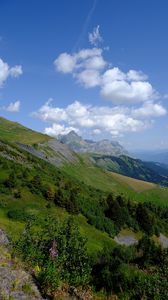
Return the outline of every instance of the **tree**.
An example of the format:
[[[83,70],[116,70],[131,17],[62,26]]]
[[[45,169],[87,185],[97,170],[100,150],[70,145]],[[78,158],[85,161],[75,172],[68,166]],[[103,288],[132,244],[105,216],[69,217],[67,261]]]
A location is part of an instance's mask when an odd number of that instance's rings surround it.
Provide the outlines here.
[[[150,234],[150,235],[154,233],[155,220],[153,216],[150,214],[149,210],[140,203],[139,203],[137,207],[136,214],[136,218],[140,226],[146,233]]]

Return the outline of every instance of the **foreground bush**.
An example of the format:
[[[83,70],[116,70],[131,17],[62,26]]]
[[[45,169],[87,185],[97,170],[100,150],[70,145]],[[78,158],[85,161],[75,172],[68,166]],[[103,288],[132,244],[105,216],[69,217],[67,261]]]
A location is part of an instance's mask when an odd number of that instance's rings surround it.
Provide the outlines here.
[[[86,246],[86,240],[81,235],[72,217],[69,218],[62,224],[53,218],[49,217],[41,226],[37,231],[36,223],[28,223],[24,231],[15,246],[17,253],[19,253],[26,262],[33,267],[40,282],[45,292],[52,293],[61,283],[76,286],[86,286],[89,282],[91,269],[90,269]]]

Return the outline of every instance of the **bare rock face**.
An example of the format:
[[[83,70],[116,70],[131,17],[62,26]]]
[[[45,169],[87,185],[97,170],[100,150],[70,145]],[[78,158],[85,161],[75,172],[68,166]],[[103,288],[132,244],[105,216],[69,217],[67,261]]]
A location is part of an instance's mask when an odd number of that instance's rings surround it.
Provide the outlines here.
[[[3,300],[40,300],[44,299],[41,296],[39,291],[30,274],[23,269],[20,263],[17,262],[16,259],[11,258],[11,256],[9,248],[9,240],[4,231],[0,229],[0,299]]]
[[[94,153],[98,154],[119,156],[122,155],[128,155],[128,152],[116,141],[111,141],[107,139],[102,140],[98,141],[87,140],[81,139],[83,138],[79,136],[73,131],[72,131],[66,135],[60,135],[58,136],[58,140],[62,143],[68,145],[70,149],[76,152],[85,153],[85,152],[90,153]]]
[[[4,245],[4,246],[9,244],[9,241],[5,233],[1,228],[0,230],[0,245]]]

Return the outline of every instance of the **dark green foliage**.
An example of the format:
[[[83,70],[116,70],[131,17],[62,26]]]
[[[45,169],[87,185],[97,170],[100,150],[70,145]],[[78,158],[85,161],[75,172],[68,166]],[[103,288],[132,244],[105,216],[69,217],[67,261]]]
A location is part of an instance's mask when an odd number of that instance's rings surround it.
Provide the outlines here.
[[[17,161],[7,161],[0,156],[0,166],[3,170],[0,180],[0,187],[2,196],[1,207],[11,220],[23,222],[33,220],[36,214],[36,203],[41,200],[44,208],[48,208],[47,212],[52,213],[52,208],[56,205],[67,210],[71,215],[81,213],[87,218],[88,223],[113,237],[123,228],[129,228],[140,231],[146,234],[136,247],[123,247],[119,246],[112,249],[106,245],[100,253],[93,252],[92,264],[87,254],[86,242],[71,218],[63,224],[52,218],[46,220],[37,214],[36,222],[29,222],[26,227],[16,246],[16,250],[29,265],[34,268],[36,275],[43,289],[50,294],[59,286],[65,284],[76,286],[90,284],[97,291],[102,290],[108,293],[115,293],[122,299],[148,299],[165,299],[168,292],[167,281],[168,271],[167,252],[159,247],[157,247],[150,237],[153,233],[158,234],[168,232],[168,209],[159,207],[151,203],[145,203],[137,204],[133,198],[129,199],[123,194],[110,194],[94,188],[67,175],[62,171],[37,158],[23,151],[20,156],[25,159],[26,163],[17,163]],[[29,196],[33,198],[34,204],[29,207]],[[2,198],[8,198],[9,207]],[[26,209],[20,208],[24,206],[24,200],[26,204]],[[19,151],[16,145],[15,150]],[[39,267],[39,272],[36,271]]]
[[[156,265],[160,264],[161,261],[162,251],[161,247],[156,246],[156,245],[153,240],[151,240],[148,236],[144,236],[139,242],[137,248],[137,249],[139,253],[139,257],[137,259],[138,264],[144,267],[146,267],[150,265]]]
[[[164,186],[168,186],[168,171],[164,168],[160,166],[159,168],[158,165],[154,163],[144,162],[139,159],[135,159],[131,157],[124,155],[119,156],[101,155],[93,155],[92,157],[97,165],[109,171],[115,172],[120,174],[134,178],[151,182],[155,183],[159,183],[163,185]]]
[[[77,226],[72,218],[68,218],[62,225],[56,220],[50,217],[41,225],[41,228],[37,231],[35,227],[36,223],[28,223],[24,231],[15,246],[16,252],[20,254],[25,261],[34,267],[39,266],[40,270],[38,277],[45,291],[52,291],[58,287],[59,282],[64,282],[76,286],[86,285],[89,283],[90,275],[90,269],[86,246],[86,240],[81,235]]]
[[[16,176],[14,172],[11,172],[7,179],[4,181],[4,185],[8,188],[10,188],[10,189],[15,187],[17,183],[16,180]]]
[[[15,209],[10,209],[7,214],[8,218],[13,219],[11,220],[22,221],[26,221],[31,218],[33,217],[33,216],[26,212],[24,209],[14,208]]]
[[[139,224],[142,230],[143,230],[150,235],[154,233],[155,219],[153,215],[152,216],[150,212],[145,206],[144,208],[143,204],[139,203],[136,210],[136,217]]]
[[[109,292],[113,291],[118,292],[120,291],[121,283],[121,277],[123,281],[125,279],[120,275],[120,270],[123,264],[128,263],[135,257],[135,249],[133,248],[119,247],[119,246],[112,249],[105,247],[102,252],[99,253],[96,262],[94,262],[92,272],[93,281],[96,288],[98,290],[105,288],[107,292]],[[120,281],[119,279],[120,276]]]

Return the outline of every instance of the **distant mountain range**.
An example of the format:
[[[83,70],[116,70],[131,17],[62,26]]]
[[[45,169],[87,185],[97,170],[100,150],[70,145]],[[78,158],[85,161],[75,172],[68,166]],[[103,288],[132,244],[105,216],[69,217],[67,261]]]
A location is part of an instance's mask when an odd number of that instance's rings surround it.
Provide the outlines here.
[[[76,152],[83,153],[93,153],[105,155],[112,155],[117,156],[124,155],[128,155],[128,152],[116,141],[111,141],[106,139],[98,141],[86,140],[82,139],[75,131],[71,131],[66,135],[60,135],[58,136],[58,140],[63,143],[69,145],[70,149]]]
[[[153,162],[149,160],[149,162],[140,160],[130,156],[128,152],[116,141],[104,140],[97,141],[87,140],[82,139],[76,132],[72,131],[66,135],[59,135],[58,140],[62,143],[68,145],[69,148],[75,152],[82,153],[88,153],[92,162],[99,167],[105,170],[118,173],[127,176],[138,179],[152,182],[160,184],[166,186],[168,185],[168,166],[164,164]]]
[[[137,151],[132,153],[133,156],[137,158],[141,159],[145,161],[152,161],[160,163],[167,164],[168,166],[168,149],[166,150],[159,150],[151,151],[153,150],[149,151]]]
[[[98,166],[108,171],[115,172],[123,175],[141,180],[148,181],[155,183],[159,183],[164,186],[168,186],[168,168],[166,165],[160,164],[153,162],[145,162],[139,159],[135,159],[131,157],[125,155],[121,155],[120,157],[104,155],[92,155],[92,159],[95,163]]]

